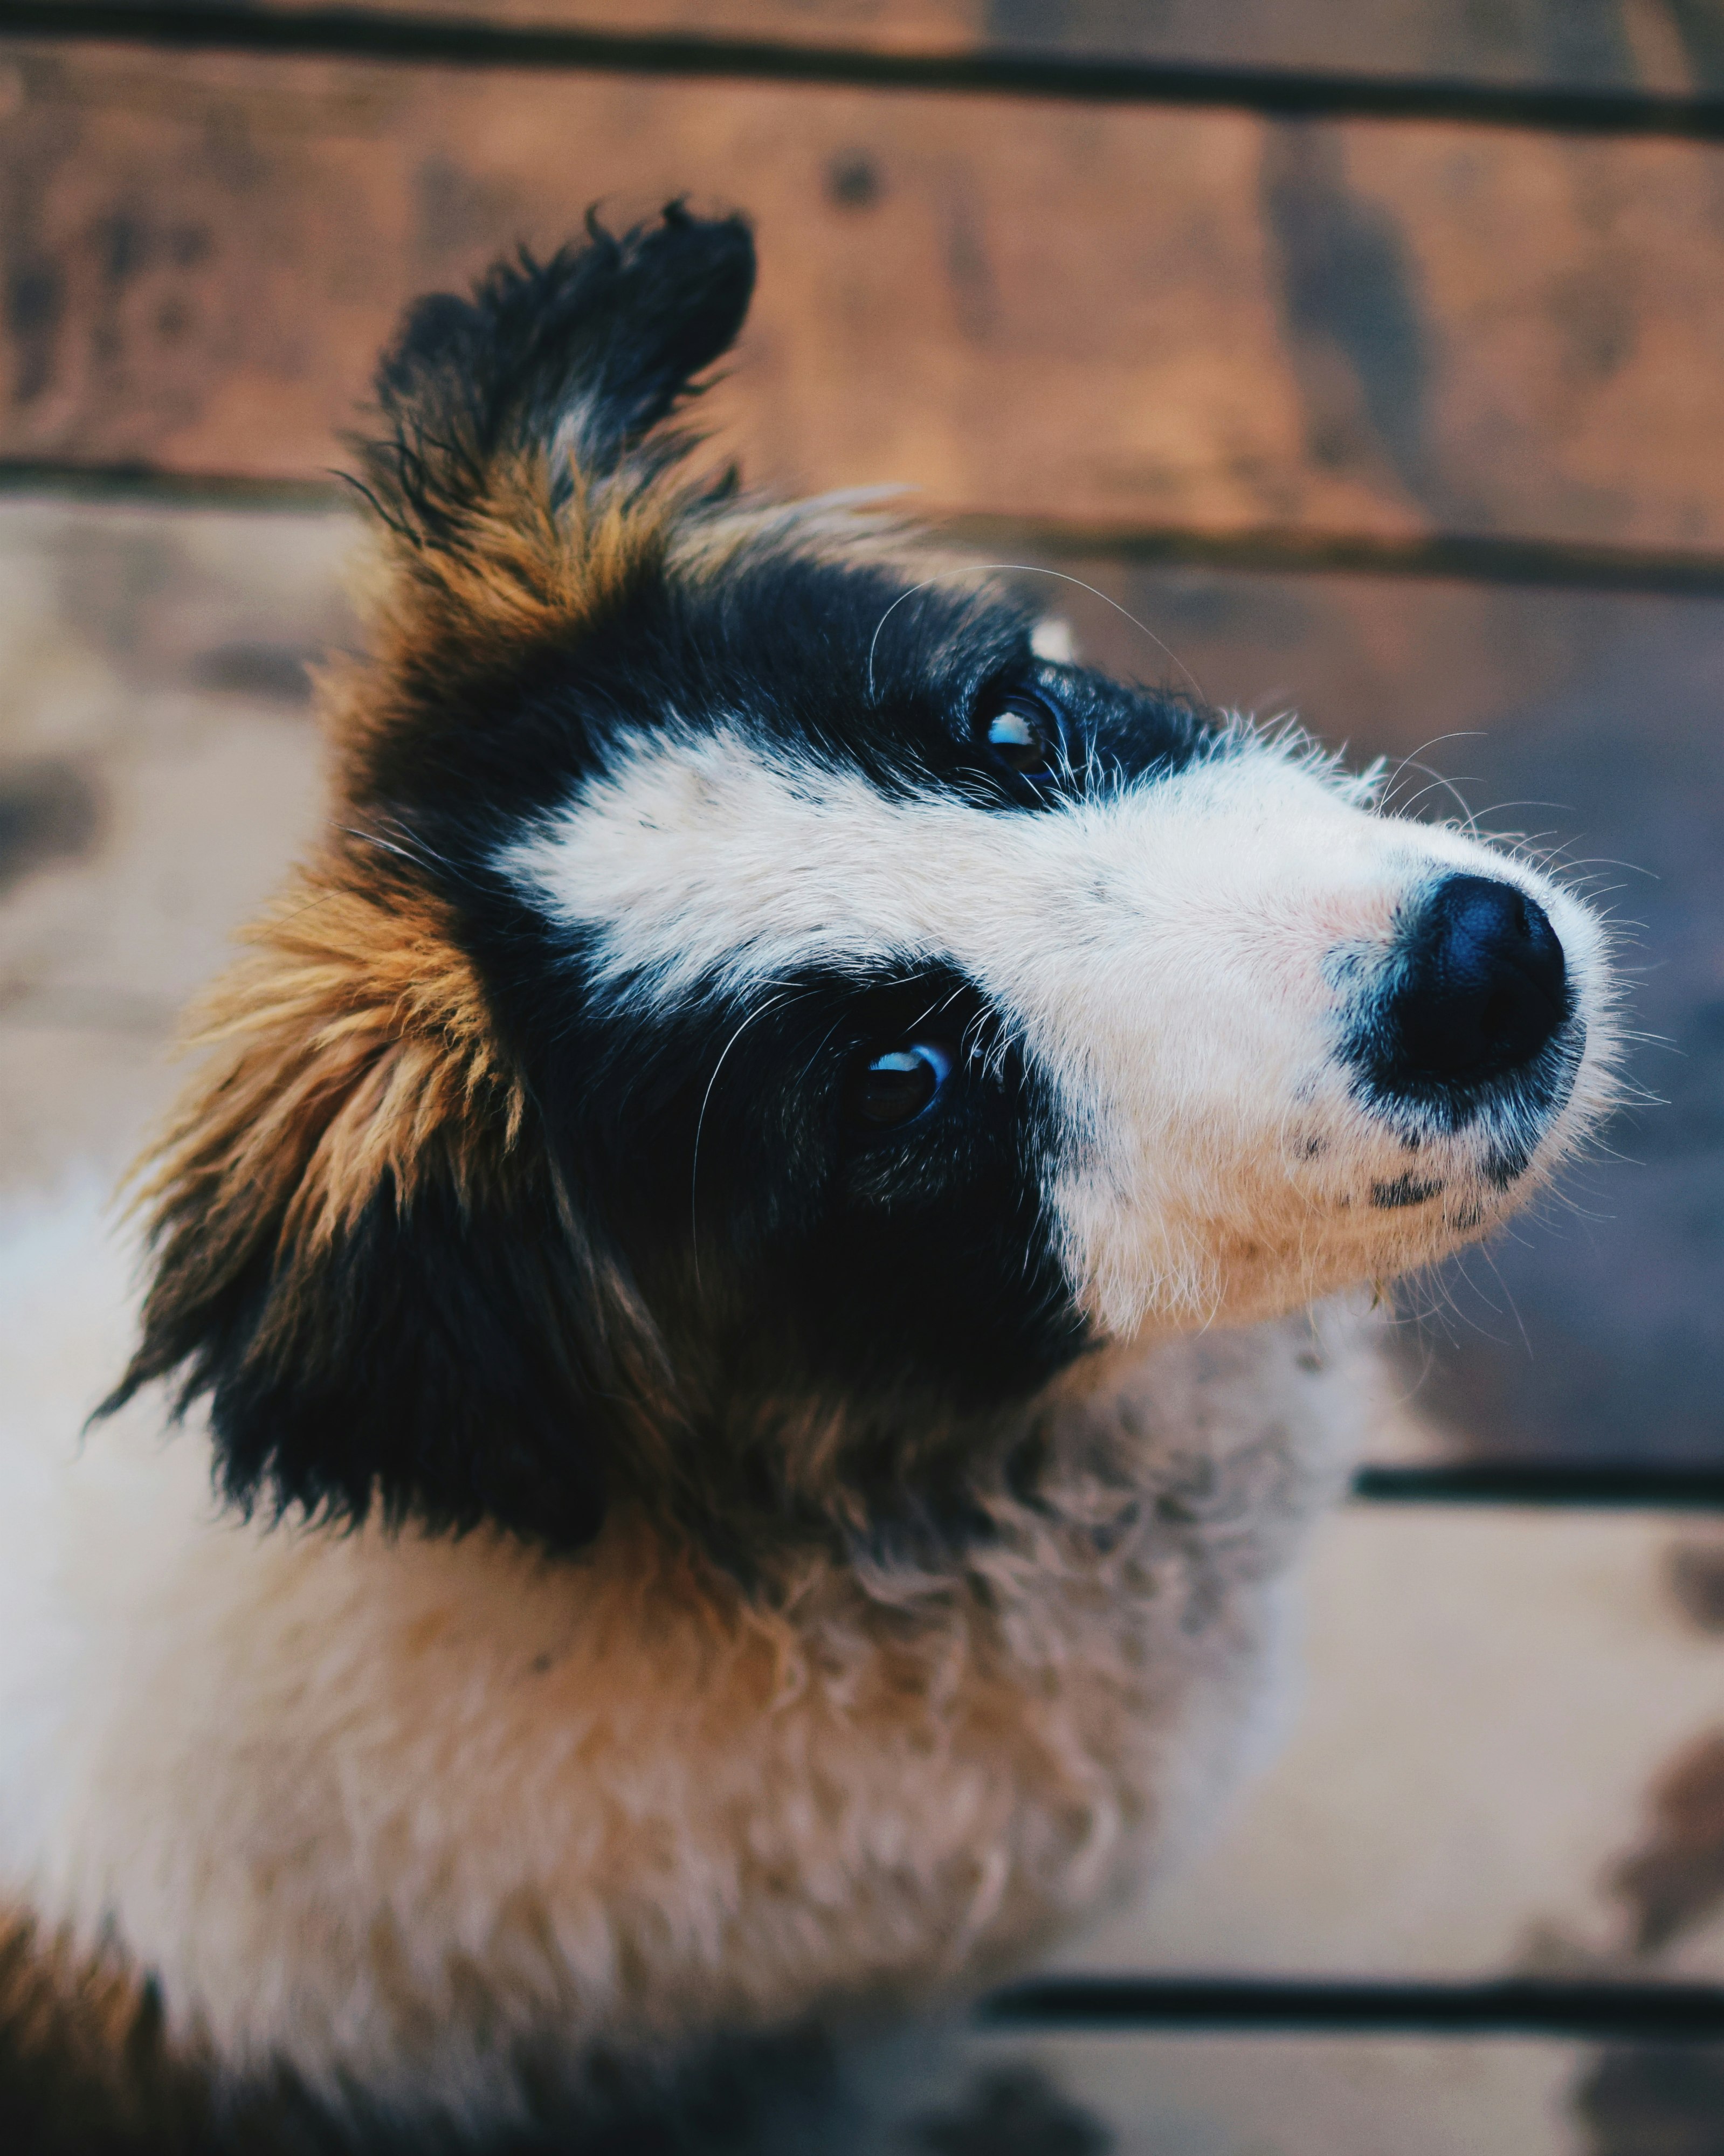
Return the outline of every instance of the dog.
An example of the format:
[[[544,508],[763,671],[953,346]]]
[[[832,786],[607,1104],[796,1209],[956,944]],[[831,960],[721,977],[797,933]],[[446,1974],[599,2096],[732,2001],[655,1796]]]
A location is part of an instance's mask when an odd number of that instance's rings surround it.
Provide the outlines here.
[[[131,1360],[82,1441],[71,1409],[8,1414],[0,1503],[0,2047],[45,2146],[524,2146],[613,2086],[658,2086],[726,2041],[856,2025],[974,1991],[1188,1848],[1261,1743],[1276,1689],[1292,1559],[1364,1440],[1373,1347],[1337,1293],[1431,1264],[1544,1189],[1609,1106],[1617,1029],[1604,927],[1537,865],[1458,829],[1398,819],[1309,742],[1053,658],[1023,599],[862,499],[771,503],[699,465],[677,414],[740,330],[755,274],[747,224],[675,209],[418,305],[380,367],[377,431],[359,450],[383,565],[369,647],[321,681],[335,770],[328,827],[201,1017],[206,1058],[149,1171],[150,1274]]]

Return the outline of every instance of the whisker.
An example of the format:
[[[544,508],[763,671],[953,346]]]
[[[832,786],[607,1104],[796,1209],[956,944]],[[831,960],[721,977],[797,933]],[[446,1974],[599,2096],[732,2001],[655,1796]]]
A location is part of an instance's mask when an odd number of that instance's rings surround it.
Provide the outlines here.
[[[1040,575],[1064,582],[1090,594],[1126,619],[1161,651],[1183,675],[1199,703],[1207,706],[1211,701],[1193,672],[1169,645],[1131,611],[1083,578],[1043,565],[1008,562],[957,565],[925,579],[896,597],[882,613],[870,644],[866,672],[868,702],[877,702],[874,663],[880,636],[891,614],[904,603],[947,578],[1003,572]]]
[[[700,1291],[700,1278],[698,1227],[698,1172],[704,1127],[711,1096],[725,1061],[740,1038],[754,1022],[793,998],[794,991],[788,991],[774,997],[747,1015],[730,1037],[716,1063],[705,1092],[697,1122],[691,1166],[690,1192],[691,1239],[696,1294]]]

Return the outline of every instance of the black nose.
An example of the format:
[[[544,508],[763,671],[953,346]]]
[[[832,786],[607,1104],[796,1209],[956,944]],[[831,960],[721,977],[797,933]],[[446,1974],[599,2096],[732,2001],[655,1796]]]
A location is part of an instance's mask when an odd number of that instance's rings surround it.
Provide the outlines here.
[[[1454,875],[1438,886],[1411,924],[1402,948],[1403,972],[1385,1016],[1391,1048],[1384,1075],[1391,1087],[1417,1086],[1421,1081],[1473,1086],[1530,1062],[1569,1014],[1564,952],[1546,913],[1536,901],[1508,882],[1474,875]]]

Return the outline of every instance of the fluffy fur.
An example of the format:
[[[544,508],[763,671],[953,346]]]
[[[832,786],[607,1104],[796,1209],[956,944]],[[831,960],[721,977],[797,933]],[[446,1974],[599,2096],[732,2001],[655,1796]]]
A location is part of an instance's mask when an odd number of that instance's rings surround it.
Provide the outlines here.
[[[152,1270],[131,1365],[81,1448],[63,1372],[99,1363],[88,1288],[32,1255],[49,1298],[17,1353],[46,1375],[5,1409],[0,1551],[0,1874],[14,1914],[0,1958],[3,2066],[64,2146],[528,2139],[736,2040],[899,2010],[1003,1971],[1199,1833],[1266,1727],[1290,1558],[1359,1444],[1370,1362],[1344,1318],[1285,1315],[1480,1235],[1546,1179],[1609,1100],[1611,997],[1598,927],[1578,901],[1462,832],[1397,821],[1306,747],[1063,662],[1012,596],[852,502],[772,506],[690,477],[673,408],[736,331],[753,275],[747,228],[671,213],[653,227],[496,270],[472,300],[423,302],[381,370],[382,436],[362,451],[385,562],[372,651],[324,685],[336,785],[328,832],[203,1014],[207,1057],[152,1170]]]

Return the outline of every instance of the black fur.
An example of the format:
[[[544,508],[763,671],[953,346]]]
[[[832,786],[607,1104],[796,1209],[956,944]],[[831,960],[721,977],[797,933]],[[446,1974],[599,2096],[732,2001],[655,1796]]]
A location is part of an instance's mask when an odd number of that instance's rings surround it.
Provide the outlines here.
[[[725,1363],[745,1394],[776,1391],[860,1401],[919,1394],[960,1414],[1028,1394],[1070,1355],[1080,1335],[1048,1242],[1039,1193],[1048,1127],[1038,1088],[982,998],[954,975],[929,969],[892,978],[813,973],[777,983],[744,1005],[718,997],[671,1018],[580,1012],[578,984],[552,1004],[527,1050],[580,1188],[625,1249],[635,1273],[665,1291],[706,1305],[736,1336],[724,1342]],[[931,1036],[950,1045],[954,1071],[932,1106],[907,1127],[870,1132],[846,1116],[846,1080],[871,1050]]]
[[[387,1178],[358,1220],[305,1275],[285,1281],[282,1255],[264,1243],[208,1303],[155,1328],[150,1345],[162,1371],[178,1367],[180,1405],[208,1393],[225,1496],[247,1510],[259,1501],[333,1518],[362,1519],[375,1502],[387,1516],[460,1532],[495,1518],[556,1547],[576,1548],[598,1530],[604,1502],[588,1351],[594,1298],[548,1188],[468,1204],[442,1174],[431,1174],[404,1207]],[[154,1371],[135,1367],[113,1405]]]
[[[756,273],[752,235],[741,218],[700,222],[673,203],[658,223],[614,237],[590,216],[585,244],[567,246],[541,265],[527,252],[495,265],[469,300],[439,293],[416,303],[379,367],[376,395],[388,429],[380,439],[359,444],[369,491],[396,528],[434,547],[464,544],[466,521],[500,458],[552,443],[573,418],[567,455],[552,473],[554,501],[565,498],[577,466],[590,477],[605,475],[670,414],[697,375],[731,346],[747,313]]]
[[[13,2156],[798,2156],[815,2143],[834,2156],[863,2156],[860,2108],[844,2086],[829,2037],[803,2030],[716,2041],[675,2072],[651,2072],[601,2056],[589,2061],[580,2087],[572,2090],[567,2061],[554,2044],[518,2047],[513,2061],[523,2102],[511,2124],[465,2128],[449,2120],[408,2122],[350,2086],[336,2102],[281,2066],[264,2066],[218,2087],[170,2052],[158,1990],[145,1984],[117,2056],[79,2031],[56,2042],[42,2019],[0,2017],[0,2126]],[[0,1983],[6,1978],[6,1948],[0,1946]]]

